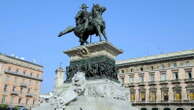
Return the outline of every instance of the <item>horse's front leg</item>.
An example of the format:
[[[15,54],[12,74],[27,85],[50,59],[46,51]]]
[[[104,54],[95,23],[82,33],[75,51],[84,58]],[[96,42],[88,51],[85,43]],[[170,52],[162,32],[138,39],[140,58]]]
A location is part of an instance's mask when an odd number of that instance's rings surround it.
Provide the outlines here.
[[[100,26],[97,26],[97,29],[100,41],[102,41],[102,36],[103,36],[100,30]]]
[[[106,41],[108,41],[105,31],[104,29],[102,33]]]

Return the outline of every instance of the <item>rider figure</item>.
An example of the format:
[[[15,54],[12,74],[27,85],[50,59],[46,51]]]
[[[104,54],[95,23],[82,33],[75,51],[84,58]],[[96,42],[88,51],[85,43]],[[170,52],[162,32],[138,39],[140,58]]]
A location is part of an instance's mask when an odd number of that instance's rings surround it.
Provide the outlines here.
[[[81,10],[77,13],[75,18],[76,20],[76,26],[81,26],[82,28],[81,29],[82,31],[86,29],[88,25],[89,21],[89,14],[91,14],[87,11],[87,7],[88,8],[86,4],[83,3],[81,6]]]

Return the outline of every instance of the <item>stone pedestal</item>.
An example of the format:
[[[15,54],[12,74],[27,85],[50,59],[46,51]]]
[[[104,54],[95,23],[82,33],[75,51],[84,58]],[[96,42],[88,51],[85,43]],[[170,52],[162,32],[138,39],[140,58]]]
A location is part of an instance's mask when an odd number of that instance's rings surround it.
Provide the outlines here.
[[[67,81],[71,81],[71,80],[75,73],[79,72],[77,71],[84,72],[86,75],[86,79],[98,79],[107,78],[113,80],[117,80],[117,71],[115,65],[115,57],[123,52],[119,49],[118,49],[111,44],[107,42],[103,41],[104,42],[100,42],[87,45],[83,46],[79,46],[71,49],[64,52],[66,54],[70,57],[70,64],[67,68],[66,66],[67,80]]]

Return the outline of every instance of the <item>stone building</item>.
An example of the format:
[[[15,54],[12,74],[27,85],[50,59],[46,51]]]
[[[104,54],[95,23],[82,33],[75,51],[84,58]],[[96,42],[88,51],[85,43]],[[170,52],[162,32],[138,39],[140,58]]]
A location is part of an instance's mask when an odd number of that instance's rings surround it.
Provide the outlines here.
[[[40,91],[40,87],[42,80],[43,66],[27,61],[17,58],[3,54],[0,54],[0,104],[7,104],[10,106],[24,106],[28,108],[33,107],[31,106],[36,106],[38,103]]]
[[[171,53],[145,57],[128,59],[128,60],[117,61],[118,72],[118,77],[121,83],[130,90],[129,99],[132,103],[132,105],[137,107],[141,110],[194,110],[194,50],[186,50],[188,51],[183,51]]]

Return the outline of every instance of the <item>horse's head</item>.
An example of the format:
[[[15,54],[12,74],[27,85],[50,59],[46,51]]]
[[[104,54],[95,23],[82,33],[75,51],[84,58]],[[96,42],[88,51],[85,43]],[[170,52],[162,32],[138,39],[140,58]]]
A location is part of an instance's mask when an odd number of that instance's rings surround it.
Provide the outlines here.
[[[92,10],[93,12],[96,11],[101,14],[105,11],[106,11],[106,8],[102,6],[101,6],[98,4],[93,4]]]

